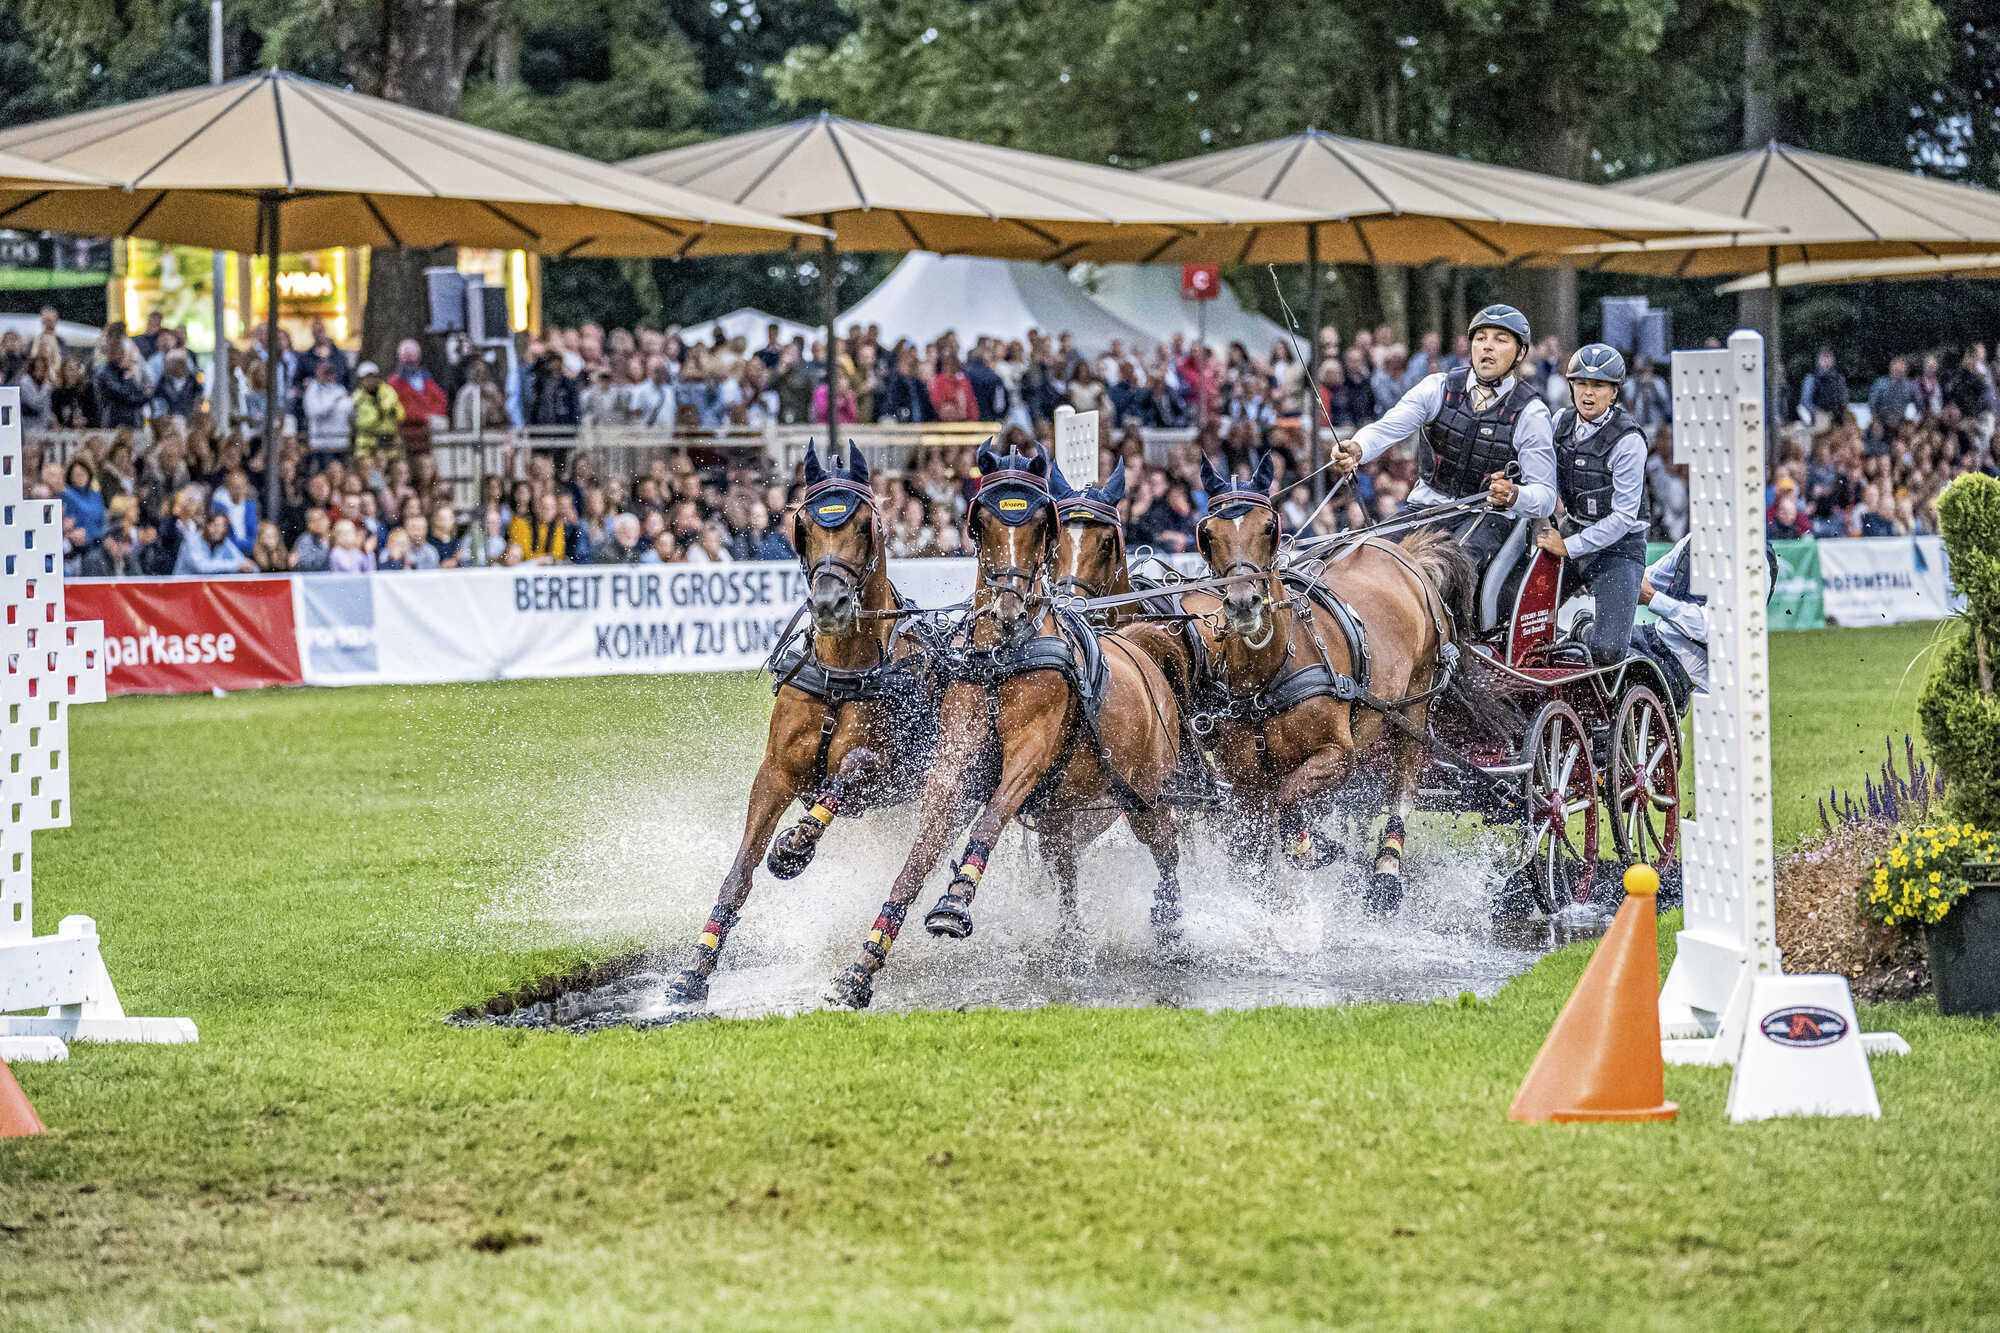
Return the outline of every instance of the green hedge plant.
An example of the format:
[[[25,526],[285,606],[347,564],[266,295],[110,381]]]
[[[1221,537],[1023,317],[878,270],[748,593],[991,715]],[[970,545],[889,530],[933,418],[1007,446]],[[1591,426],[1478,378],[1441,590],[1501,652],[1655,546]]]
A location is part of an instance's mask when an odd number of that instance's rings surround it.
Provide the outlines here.
[[[1953,816],[1983,829],[2000,829],[2000,665],[2000,480],[1976,472],[1957,479],[1940,496],[1937,507],[1954,586],[1967,599],[1966,611],[1945,630],[1941,653],[1919,701],[1919,714],[1928,747],[1948,779],[1947,804]]]

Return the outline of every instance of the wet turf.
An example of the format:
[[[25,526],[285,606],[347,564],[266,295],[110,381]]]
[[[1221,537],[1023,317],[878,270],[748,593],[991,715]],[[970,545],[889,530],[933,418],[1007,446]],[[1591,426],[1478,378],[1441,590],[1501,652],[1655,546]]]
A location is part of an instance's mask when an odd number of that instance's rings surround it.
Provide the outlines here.
[[[1678,1123],[1643,1127],[1514,1127],[1501,1116],[1589,947],[1565,949],[1485,1001],[1208,1013],[1176,1009],[826,1015],[578,1035],[445,1025],[454,1007],[620,951],[600,943],[536,947],[494,909],[510,886],[541,881],[606,810],[657,798],[661,754],[716,788],[741,782],[767,693],[748,678],[578,682],[124,701],[78,714],[76,828],[37,838],[40,926],[78,909],[97,915],[129,1010],[196,1017],[202,1044],[178,1049],[78,1047],[70,1064],[17,1070],[53,1133],[0,1146],[0,1327],[227,1327],[1297,1327],[1977,1326],[2000,1307],[2000,1199],[1991,1186],[2000,1133],[1978,1109],[2000,1102],[2000,1024],[1939,1020],[1929,1005],[1864,1011],[1864,1024],[1902,1030],[1916,1053],[1876,1065],[1884,1121],[1723,1124],[1724,1071],[1670,1070]],[[1858,780],[1915,697],[1895,680],[1928,633],[1885,631],[1779,637],[1779,790]],[[602,873],[643,880],[645,846]],[[1815,820],[1809,801],[1782,814],[1791,833]]]

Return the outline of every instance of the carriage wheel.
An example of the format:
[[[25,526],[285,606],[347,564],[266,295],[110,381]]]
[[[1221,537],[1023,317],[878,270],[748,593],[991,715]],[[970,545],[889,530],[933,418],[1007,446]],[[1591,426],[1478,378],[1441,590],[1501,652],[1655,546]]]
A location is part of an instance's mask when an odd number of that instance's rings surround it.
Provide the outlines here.
[[[1597,866],[1600,810],[1590,736],[1577,712],[1564,702],[1552,701],[1539,710],[1528,732],[1528,771],[1524,780],[1526,816],[1526,868],[1538,905],[1552,916],[1569,903],[1589,902]]]
[[[1614,842],[1621,861],[1644,862],[1661,868],[1678,856],[1678,836],[1681,811],[1679,729],[1657,694],[1642,685],[1628,690],[1615,716],[1608,778]]]

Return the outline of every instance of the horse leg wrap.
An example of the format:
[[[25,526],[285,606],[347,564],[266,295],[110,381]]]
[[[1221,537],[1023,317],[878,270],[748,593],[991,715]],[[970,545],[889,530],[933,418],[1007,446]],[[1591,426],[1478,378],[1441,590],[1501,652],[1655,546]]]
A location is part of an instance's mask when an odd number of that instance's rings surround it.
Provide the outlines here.
[[[812,861],[818,841],[837,815],[841,798],[840,783],[837,778],[817,798],[806,816],[774,841],[767,858],[767,868],[778,879],[791,879],[802,873]]]
[[[1161,877],[1156,887],[1149,915],[1150,923],[1156,933],[1171,929],[1177,931],[1181,917],[1181,892],[1177,877]]]
[[[908,903],[885,902],[863,946],[864,959],[862,964],[871,975],[883,967],[902,927],[908,908]]]
[[[679,973],[668,986],[668,999],[674,1003],[697,1004],[706,1001],[708,994],[708,979],[717,967],[720,951],[729,933],[740,917],[737,910],[718,903],[703,928],[686,969]]]
[[[1392,815],[1387,822],[1379,845],[1375,868],[1366,896],[1366,905],[1369,911],[1378,915],[1387,915],[1397,911],[1403,895],[1402,860],[1405,832],[1402,817]]]
[[[1280,825],[1281,841],[1286,859],[1294,868],[1303,870],[1320,868],[1338,859],[1340,852],[1339,844],[1331,839],[1320,837],[1306,821],[1302,813],[1296,810],[1287,810],[1281,818]]]
[[[970,908],[985,870],[990,849],[987,844],[975,840],[969,844],[949,886],[925,919],[926,928],[935,936],[962,939],[972,934],[973,924]]]

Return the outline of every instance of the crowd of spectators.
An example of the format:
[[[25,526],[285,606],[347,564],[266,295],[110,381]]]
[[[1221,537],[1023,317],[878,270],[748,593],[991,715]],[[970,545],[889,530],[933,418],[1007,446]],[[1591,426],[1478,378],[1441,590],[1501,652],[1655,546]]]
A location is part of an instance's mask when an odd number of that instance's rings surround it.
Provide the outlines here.
[[[96,349],[63,347],[50,311],[37,337],[0,336],[0,382],[21,385],[35,493],[62,497],[71,571],[85,575],[426,569],[524,563],[717,561],[790,558],[786,519],[798,485],[759,448],[721,447],[715,432],[823,419],[828,395],[825,344],[770,334],[759,348],[716,331],[551,329],[503,361],[453,347],[434,373],[416,339],[402,342],[391,370],[349,356],[316,320],[298,348],[282,330],[277,374],[265,364],[261,328],[223,358],[234,389],[227,423],[209,414],[204,365],[156,315],[135,335],[114,322]],[[1100,412],[1104,469],[1125,462],[1130,541],[1166,551],[1189,550],[1206,501],[1199,478],[1202,454],[1243,469],[1260,450],[1274,454],[1283,521],[1329,533],[1391,514],[1417,480],[1414,440],[1374,462],[1337,502],[1315,511],[1306,453],[1307,371],[1286,339],[1265,350],[1203,347],[1177,335],[1147,348],[1080,349],[1068,332],[1016,342],[944,336],[923,346],[859,326],[845,331],[833,373],[837,422],[990,420],[1015,448],[1048,439],[1057,406]],[[1974,347],[1948,376],[1928,357],[1915,377],[1900,357],[1872,387],[1861,424],[1830,353],[1801,385],[1797,418],[1781,438],[1769,491],[1771,534],[1826,537],[1935,532],[1934,495],[1959,471],[1993,467],[1995,385],[1984,347]],[[1412,350],[1386,326],[1352,334],[1321,330],[1321,418],[1343,433],[1374,418],[1426,375],[1463,365],[1467,345],[1426,334]],[[972,452],[962,446],[919,448],[877,480],[890,549],[895,556],[962,555]],[[1624,401],[1655,441],[1647,470],[1656,539],[1678,538],[1689,521],[1685,472],[1671,461],[1671,392],[1653,367],[1637,361]],[[673,426],[675,445],[632,472],[600,475],[591,457],[542,429],[585,424],[643,430]],[[432,435],[447,430],[512,441],[505,466],[464,513],[437,467]],[[284,411],[280,507],[265,514],[260,422],[272,390]],[[1564,348],[1544,338],[1521,371],[1555,408],[1565,404]],[[62,430],[65,447],[44,457],[40,439]]]

